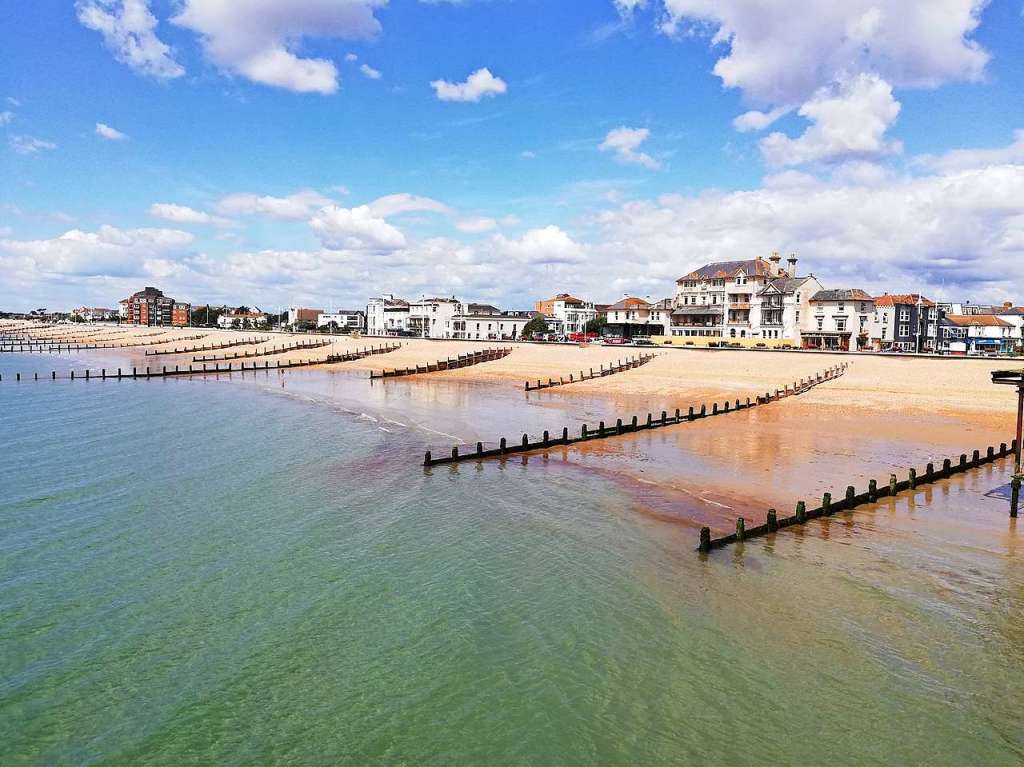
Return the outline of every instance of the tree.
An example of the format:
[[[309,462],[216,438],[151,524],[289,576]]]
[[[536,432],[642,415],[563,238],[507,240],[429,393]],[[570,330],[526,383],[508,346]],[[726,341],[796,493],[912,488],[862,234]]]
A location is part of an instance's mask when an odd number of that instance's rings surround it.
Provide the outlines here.
[[[586,323],[585,330],[586,333],[595,333],[600,334],[607,324],[607,316],[603,314],[599,314],[598,316]]]
[[[547,332],[548,328],[544,315],[538,314],[526,323],[521,334],[523,339],[531,339],[534,334]]]
[[[244,314],[248,314],[250,311],[249,307],[242,305],[244,306],[239,306],[236,310],[237,313]]]

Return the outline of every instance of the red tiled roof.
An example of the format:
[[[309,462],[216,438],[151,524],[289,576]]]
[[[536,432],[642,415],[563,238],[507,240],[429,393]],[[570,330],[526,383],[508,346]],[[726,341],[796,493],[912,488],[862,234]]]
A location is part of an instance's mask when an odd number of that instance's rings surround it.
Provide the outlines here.
[[[633,297],[628,297],[608,307],[609,310],[616,310],[620,311],[637,308],[650,308],[650,304],[646,300]]]
[[[973,326],[978,327],[1012,327],[1011,324],[993,315],[945,315],[945,319],[957,326],[964,327],[969,327]]]
[[[935,306],[934,302],[918,294],[887,294],[875,297],[875,302],[876,306],[906,305],[915,305],[919,302],[925,306]]]

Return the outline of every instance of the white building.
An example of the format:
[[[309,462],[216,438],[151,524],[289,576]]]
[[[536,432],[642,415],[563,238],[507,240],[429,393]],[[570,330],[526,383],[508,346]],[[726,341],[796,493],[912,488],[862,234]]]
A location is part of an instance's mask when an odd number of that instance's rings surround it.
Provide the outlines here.
[[[992,314],[972,314],[970,315],[944,315],[940,322],[939,349],[953,353],[970,354],[990,354],[1009,353],[1014,350],[1015,343],[1013,337],[1014,325]]]
[[[217,326],[222,329],[241,328],[245,329],[266,327],[268,324],[268,319],[265,313],[259,312],[224,312],[217,317]]]
[[[381,296],[369,299],[365,315],[367,334],[375,336],[398,335],[406,333],[409,329],[410,306],[407,301],[395,298],[393,294],[385,294]]]
[[[995,316],[1012,326],[1011,337],[1015,350],[1020,351],[1024,345],[1024,307],[1014,307],[1010,304],[1006,304]]]
[[[586,332],[586,325],[597,317],[598,313],[593,303],[577,298],[569,294],[561,293],[552,298],[536,302],[536,311],[541,312],[548,319],[556,319],[560,321],[561,331],[564,335]],[[549,320],[549,328],[551,324]]]
[[[336,325],[338,329],[344,332],[359,332],[363,330],[365,323],[365,313],[360,310],[337,310],[335,311],[322,313],[318,316],[317,323],[318,328],[326,327],[332,323]]]
[[[425,338],[444,338],[446,330],[452,328],[451,323],[455,316],[466,313],[463,303],[454,298],[426,298],[409,303],[408,329],[413,336]]]
[[[467,313],[453,316],[449,322],[444,337],[448,338],[468,340],[515,340],[521,338],[523,329],[533,316],[527,312],[513,312],[505,313],[496,312],[492,313]]]
[[[867,346],[869,342],[870,323],[874,313],[874,299],[861,289],[841,289],[837,290],[821,290],[812,295],[810,301],[811,306],[810,313],[806,315],[801,332],[803,348],[844,351],[857,351]]]

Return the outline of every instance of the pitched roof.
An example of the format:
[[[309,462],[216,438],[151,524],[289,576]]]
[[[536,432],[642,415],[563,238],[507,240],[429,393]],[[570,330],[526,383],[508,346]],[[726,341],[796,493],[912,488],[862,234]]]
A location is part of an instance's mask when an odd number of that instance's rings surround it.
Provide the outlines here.
[[[544,301],[545,304],[547,302],[562,301],[567,304],[584,304],[585,302],[581,299],[566,293],[560,293],[553,297]]]
[[[609,310],[614,310],[621,311],[629,309],[642,308],[650,308],[651,304],[643,299],[632,297],[628,297],[608,307]]]
[[[1004,316],[1024,316],[1024,307],[1012,307],[1000,310],[997,314]]]
[[[945,319],[952,324],[962,327],[1012,327],[1011,323],[1009,323],[993,315],[945,315]]]
[[[499,308],[490,304],[478,303],[469,303],[466,308],[466,314],[474,315],[478,314],[483,315],[498,315],[502,313]]]
[[[871,296],[861,289],[835,289],[818,291],[811,297],[811,301],[817,301],[821,302],[826,301],[869,301],[873,300]]]
[[[728,279],[733,277],[741,271],[748,276],[776,277],[784,274],[784,270],[761,257],[754,259],[709,263],[689,273],[678,279],[677,283],[689,280]]]
[[[761,293],[767,291],[769,287],[776,289],[785,294],[792,293],[810,279],[810,277],[780,277],[770,281],[768,285]]]
[[[874,298],[876,306],[915,305],[920,301],[923,306],[934,306],[934,302],[918,294],[885,294]]]

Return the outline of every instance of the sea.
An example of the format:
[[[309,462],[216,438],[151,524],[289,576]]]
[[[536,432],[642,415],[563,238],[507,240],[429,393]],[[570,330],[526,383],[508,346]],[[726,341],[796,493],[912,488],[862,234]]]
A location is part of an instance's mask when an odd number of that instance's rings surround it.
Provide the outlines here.
[[[873,507],[700,556],[695,550],[699,520],[664,513],[637,482],[601,465],[624,458],[559,451],[523,459],[422,468],[424,451],[613,418],[615,403],[471,382],[370,381],[361,374],[314,370],[187,379],[15,381],[15,373],[125,364],[99,352],[68,355],[0,354],[0,765],[612,765],[1019,765],[1024,763],[1024,530],[1010,521],[998,492],[1009,472],[1002,463]],[[694,440],[667,447],[654,433],[632,437],[637,465],[668,450],[701,453]]]

